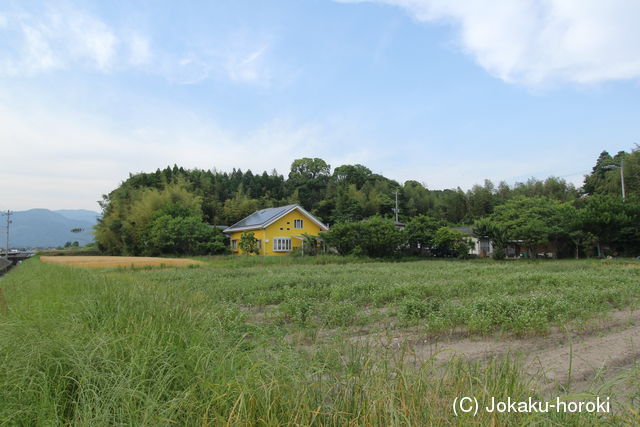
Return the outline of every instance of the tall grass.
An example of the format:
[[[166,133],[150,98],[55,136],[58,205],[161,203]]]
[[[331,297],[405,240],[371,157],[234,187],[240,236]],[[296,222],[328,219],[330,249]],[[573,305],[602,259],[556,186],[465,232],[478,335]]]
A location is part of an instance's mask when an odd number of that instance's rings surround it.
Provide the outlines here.
[[[446,296],[448,291],[427,275],[417,273],[425,268],[447,269],[435,264],[384,273],[388,264],[315,266],[175,269],[142,271],[94,271],[44,264],[35,259],[25,262],[3,279],[9,313],[0,314],[0,425],[160,425],[374,425],[515,424],[596,425],[604,420],[596,416],[547,414],[529,415],[494,415],[481,412],[477,417],[455,418],[452,409],[453,398],[470,394],[485,402],[490,396],[526,398],[532,393],[530,379],[521,378],[516,361],[495,360],[483,365],[455,360],[442,367],[430,360],[416,365],[405,350],[375,348],[339,342],[302,348],[285,339],[293,326],[288,322],[257,321],[246,311],[246,304],[286,304],[301,298],[343,302],[334,309],[332,325],[348,325],[354,321],[350,313],[365,302],[375,305],[381,289],[374,277],[393,278],[390,288],[408,282],[408,294],[417,297]],[[436,286],[422,296],[419,284]],[[466,276],[467,264],[458,265]],[[313,306],[311,313],[328,307]],[[500,270],[502,266],[482,266]],[[610,416],[606,422],[619,422]],[[460,289],[468,289],[461,280]]]
[[[270,316],[303,327],[359,326],[381,324],[386,327],[390,324],[419,325],[428,331],[438,332],[458,328],[485,333],[501,329],[515,333],[544,332],[553,325],[576,319],[588,319],[603,312],[639,304],[640,289],[637,285],[640,274],[640,264],[611,264],[598,261],[517,262],[447,261],[346,263],[345,259],[337,258],[341,263],[315,264],[337,259],[333,257],[301,259],[297,264],[295,258],[228,257],[222,261],[215,260],[209,267],[192,270],[152,270],[140,275],[135,279],[163,286],[169,285],[178,286],[186,292],[198,292],[208,299],[269,312]],[[129,272],[123,272],[119,278],[130,281]]]

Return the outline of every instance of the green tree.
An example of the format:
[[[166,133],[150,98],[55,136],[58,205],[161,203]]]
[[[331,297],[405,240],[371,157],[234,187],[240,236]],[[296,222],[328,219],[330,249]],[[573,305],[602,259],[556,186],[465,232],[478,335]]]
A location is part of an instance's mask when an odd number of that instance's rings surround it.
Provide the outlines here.
[[[508,236],[507,231],[503,225],[495,222],[489,218],[485,217],[475,221],[472,229],[474,236],[480,239],[485,238],[491,240],[493,247],[493,259],[504,259],[506,255],[506,249],[508,242]]]
[[[145,233],[150,222],[159,216],[166,215],[171,217],[182,216],[194,216],[202,219],[201,198],[188,190],[188,183],[177,177],[175,181],[160,189],[141,186],[141,187],[126,188],[125,194],[120,194],[116,197],[110,197],[103,216],[96,227],[95,237],[99,247],[102,251],[117,255],[138,255],[146,250]]]
[[[567,232],[563,227],[563,211],[561,202],[544,197],[533,197],[529,198],[522,196],[510,200],[501,206],[496,207],[494,213],[489,217],[491,222],[506,230],[506,235],[509,239],[522,241],[527,247],[530,256],[536,256],[538,245],[551,243],[557,245],[558,240]]]
[[[330,170],[330,166],[324,160],[317,158],[301,158],[293,161],[289,175],[287,184],[292,192],[297,189],[300,202],[304,208],[311,210],[316,209],[324,197],[329,180]]]
[[[328,232],[323,233],[323,238],[328,246],[335,249],[339,254],[344,255],[352,254],[356,249],[360,247],[361,237],[364,231],[361,222],[344,222],[334,224]]]
[[[234,224],[259,209],[260,205],[258,200],[250,198],[244,191],[243,187],[241,185],[233,198],[228,199],[224,202],[223,211],[223,215],[224,221],[228,224]]]
[[[330,166],[323,160],[319,158],[301,158],[293,161],[289,176],[290,179],[295,179],[310,180],[330,175]]]
[[[450,190],[432,191],[431,194],[434,199],[434,215],[436,217],[452,223],[460,223],[467,215],[468,211],[466,194],[459,188],[455,190]]]
[[[343,165],[335,168],[332,177],[335,182],[342,185],[355,185],[358,189],[362,187],[372,175],[372,171],[364,166],[358,164],[354,165]]]
[[[173,217],[167,214],[156,217],[148,226],[145,235],[145,254],[150,255],[170,254],[191,255],[204,255],[225,253],[227,249],[224,243],[224,237],[221,231],[202,222],[200,218],[194,216],[182,217]]]
[[[421,215],[425,215],[433,209],[433,200],[430,191],[422,184],[416,181],[410,181],[405,181],[402,191],[402,196],[401,198],[402,202],[401,209],[404,214],[410,217]]]
[[[485,186],[475,185],[466,194],[468,206],[468,216],[471,218],[478,218],[490,214],[493,210],[495,203],[495,198],[494,196],[495,188],[493,184],[490,180],[485,180],[484,185]]]
[[[374,217],[363,221],[355,222],[339,223],[334,225],[331,230],[323,234],[323,237],[328,246],[333,247],[341,254],[360,254],[375,257],[385,257],[397,254],[404,242],[404,234],[394,225],[393,221],[384,219],[380,217]]]
[[[396,255],[399,251],[404,239],[404,235],[395,225],[392,221],[377,216],[362,222],[363,228],[363,233],[360,246],[366,255],[374,257],[383,257]]]
[[[239,243],[239,247],[244,253],[248,255],[255,254],[259,254],[259,241],[255,237],[254,232],[244,232],[241,236]]]
[[[456,230],[453,230],[447,227],[440,227],[436,232],[434,238],[434,244],[436,248],[446,253],[451,253],[461,258],[467,257],[472,246],[470,239],[463,233]]]
[[[303,249],[304,255],[318,255],[321,249],[323,241],[323,237],[318,235],[312,235],[307,233],[303,233]]]
[[[598,254],[603,255],[601,248],[603,244],[609,246],[614,252],[634,254],[640,245],[640,204],[636,198],[630,198],[623,202],[620,196],[604,195],[596,195],[588,198],[583,208],[579,210],[579,218],[581,230],[592,234],[597,237]]]
[[[413,218],[407,223],[404,230],[410,250],[414,253],[425,253],[425,251],[434,247],[434,242],[436,231],[445,224],[441,221],[426,215],[422,215]]]

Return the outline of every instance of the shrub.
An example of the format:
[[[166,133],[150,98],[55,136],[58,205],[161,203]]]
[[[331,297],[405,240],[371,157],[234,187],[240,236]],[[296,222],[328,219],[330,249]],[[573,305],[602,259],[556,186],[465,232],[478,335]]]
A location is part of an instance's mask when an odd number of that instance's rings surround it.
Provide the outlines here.
[[[351,302],[340,302],[340,303],[331,305],[327,313],[326,322],[327,326],[347,326],[352,325],[357,318],[357,308],[355,304]]]
[[[391,256],[397,253],[404,242],[404,236],[402,231],[398,230],[392,221],[384,219],[380,217],[374,217],[367,220],[357,222],[341,223],[334,225],[330,231],[325,233],[323,237],[329,246],[335,247],[338,252],[342,255],[350,254],[355,255],[366,255],[372,257],[382,257]]]
[[[404,231],[407,237],[407,242],[412,253],[425,253],[426,249],[432,249],[436,231],[443,225],[443,221],[436,219],[426,215],[422,215],[413,218],[407,223]]]
[[[248,232],[242,234],[240,239],[239,246],[242,251],[246,254],[250,255],[251,254],[259,254],[258,238],[257,240],[253,232]]]
[[[434,239],[434,245],[441,251],[452,253],[459,257],[467,257],[472,244],[465,234],[447,227],[441,227],[436,231]]]
[[[440,311],[441,305],[440,301],[434,298],[430,298],[426,300],[421,300],[414,298],[406,298],[400,304],[400,311],[402,316],[405,320],[422,319],[428,317],[429,315]]]
[[[145,251],[146,255],[173,254],[204,255],[225,253],[227,249],[224,243],[224,237],[220,230],[210,227],[197,216],[179,217],[173,217],[169,215],[162,215],[154,219],[145,230]]]
[[[314,307],[312,301],[306,298],[294,297],[280,305],[280,308],[285,317],[297,324],[304,325],[308,323],[314,311]]]
[[[506,257],[506,252],[503,248],[497,247],[499,248],[495,248],[493,253],[492,254],[492,258],[495,260],[504,260]]]

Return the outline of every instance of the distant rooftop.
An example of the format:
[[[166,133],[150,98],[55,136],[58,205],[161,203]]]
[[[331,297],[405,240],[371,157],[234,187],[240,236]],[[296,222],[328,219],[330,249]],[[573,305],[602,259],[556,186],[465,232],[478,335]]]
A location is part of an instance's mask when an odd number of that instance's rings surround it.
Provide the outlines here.
[[[465,234],[472,235],[473,235],[473,231],[471,227],[468,227],[465,226],[461,227],[453,227],[452,230],[458,231]]]

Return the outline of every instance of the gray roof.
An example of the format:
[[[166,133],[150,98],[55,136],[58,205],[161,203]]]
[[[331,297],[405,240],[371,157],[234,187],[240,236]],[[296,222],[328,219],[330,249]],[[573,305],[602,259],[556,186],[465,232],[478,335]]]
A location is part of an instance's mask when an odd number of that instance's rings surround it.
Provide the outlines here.
[[[460,227],[453,227],[452,230],[458,231],[465,234],[472,235],[473,235],[473,233],[472,228],[464,226]]]
[[[290,212],[296,209],[306,216],[312,221],[316,223],[323,230],[328,230],[328,227],[299,205],[294,204],[284,206],[264,209],[257,211],[238,222],[227,228],[222,232],[227,233],[244,230],[249,230],[263,228]]]
[[[259,228],[264,224],[268,222],[272,219],[285,213],[298,205],[289,205],[272,208],[268,208],[257,211],[226,229],[225,232],[233,231],[236,229],[240,229],[252,227]]]

